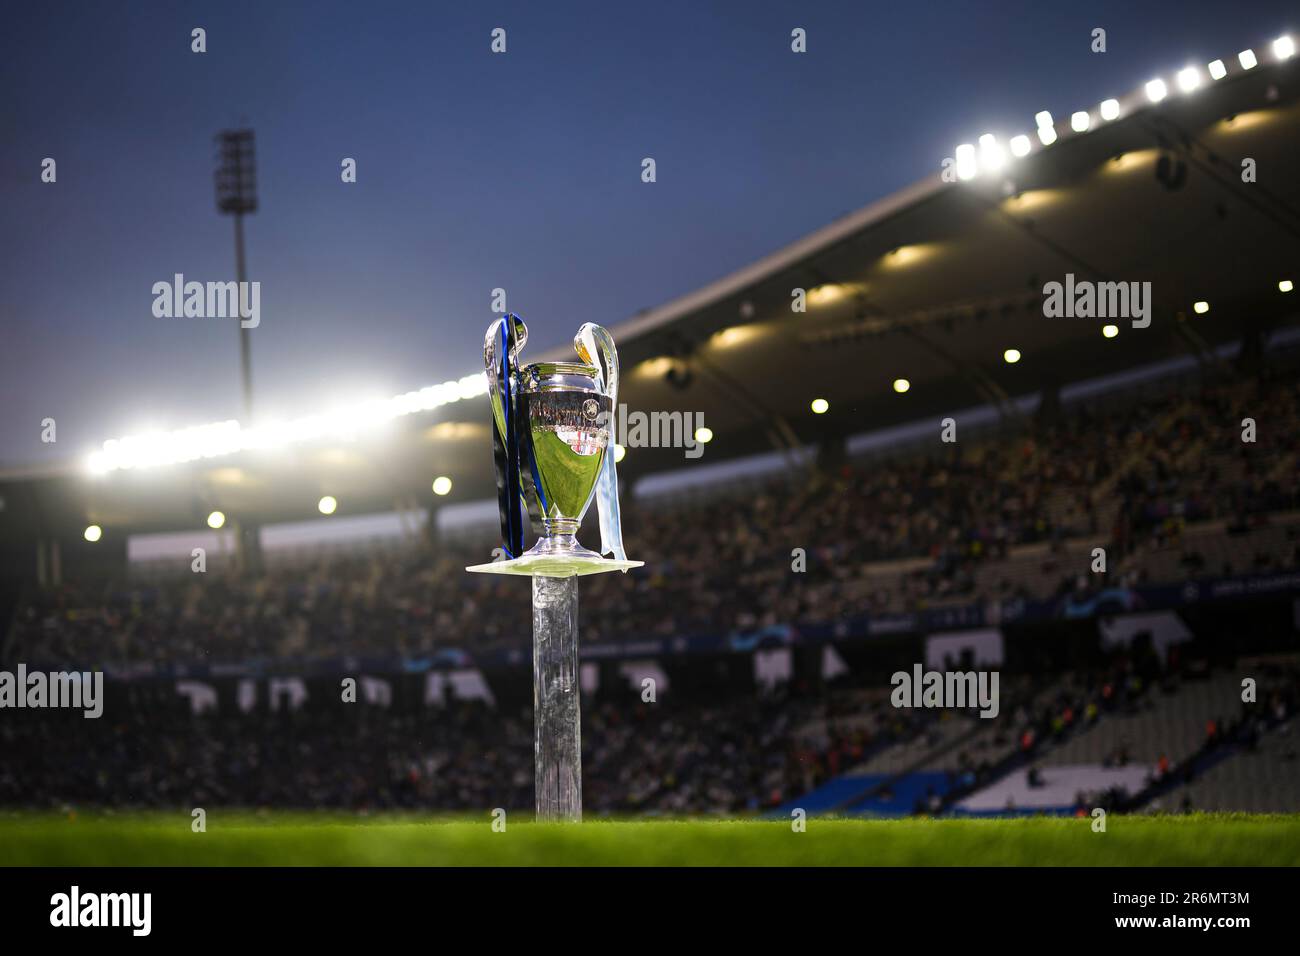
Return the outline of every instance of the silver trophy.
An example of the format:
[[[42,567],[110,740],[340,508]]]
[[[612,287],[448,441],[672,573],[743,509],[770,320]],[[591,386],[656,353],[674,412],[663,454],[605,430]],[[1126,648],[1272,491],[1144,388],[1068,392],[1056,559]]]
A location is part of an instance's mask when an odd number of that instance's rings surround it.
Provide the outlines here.
[[[581,820],[581,768],[577,625],[577,576],[639,567],[643,562],[627,560],[623,549],[614,456],[614,426],[619,374],[617,354],[612,338],[604,328],[588,323],[575,335],[574,346],[581,362],[541,362],[519,367],[519,355],[527,340],[527,326],[513,314],[493,323],[486,334],[484,354],[494,426],[493,435],[503,543],[501,560],[466,568],[472,572],[528,575],[533,578],[535,760],[537,812],[539,820]],[[601,539],[600,554],[583,547],[575,536],[593,500],[597,502]],[[526,524],[538,534],[536,543],[526,553],[522,548]]]

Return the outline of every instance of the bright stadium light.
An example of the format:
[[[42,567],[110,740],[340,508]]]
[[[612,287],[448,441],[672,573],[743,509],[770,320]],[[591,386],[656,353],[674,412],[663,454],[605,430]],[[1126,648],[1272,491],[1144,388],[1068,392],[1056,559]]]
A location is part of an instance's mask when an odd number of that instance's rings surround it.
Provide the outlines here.
[[[824,283],[808,290],[808,298],[810,302],[822,305],[832,303],[841,299],[846,295],[845,287],[837,283]],[[661,377],[673,368],[671,360],[665,359],[663,367],[652,373],[646,372],[654,377]]]
[[[1196,314],[1206,314],[1209,310],[1209,303],[1203,300],[1194,302],[1193,309]]]
[[[1279,291],[1285,293],[1291,292],[1294,288],[1292,280],[1286,279],[1279,281],[1278,286]]]
[[[1050,126],[1040,126],[1037,131],[1041,143],[1045,146],[1050,146],[1056,141],[1057,137],[1054,127]]]
[[[1021,134],[1011,138],[1009,142],[1010,152],[1017,158],[1022,158],[1030,153],[1031,147],[1031,142],[1028,136]]]
[[[1039,112],[1035,116],[1035,120],[1037,128],[1041,129],[1045,127],[1054,127],[1054,119],[1049,111],[1044,110]]]
[[[451,479],[446,476],[439,476],[432,482],[432,490],[435,495],[442,496],[449,494],[452,489],[453,484]]]
[[[694,434],[695,441],[700,444],[708,444],[714,437],[712,430],[706,426],[702,426],[697,428]]]
[[[616,463],[621,463],[626,454],[626,448],[621,444],[616,443],[614,450],[614,458]]]
[[[234,419],[171,431],[139,434],[105,441],[99,450],[90,455],[85,465],[92,474],[105,474],[116,470],[161,466],[220,457],[247,450],[274,450],[285,446],[333,438],[350,439],[374,425],[400,417],[430,411],[448,404],[481,396],[487,393],[486,373],[481,372],[384,399],[368,400],[324,408],[296,419],[263,422],[248,428]]]
[[[207,518],[207,524],[211,529],[218,530],[224,526],[226,519],[225,515],[220,511],[212,511]]]
[[[1257,59],[1255,54],[1252,49],[1248,49],[1241,51],[1238,55],[1238,60],[1241,67],[1245,70],[1253,69],[1257,64]]]
[[[829,408],[829,402],[823,398],[816,398],[811,403],[811,409],[814,414],[820,415],[826,413]]]
[[[910,388],[910,382],[904,378],[899,378],[893,381],[893,388],[895,392],[901,394],[907,392]]]
[[[751,340],[757,335],[761,334],[761,329],[751,324],[726,328],[714,334],[712,341],[719,347],[725,348],[738,345]]]
[[[318,505],[318,509],[321,514],[326,516],[334,514],[337,508],[337,501],[335,497],[327,495],[320,498]]]
[[[1222,79],[1227,73],[1226,67],[1222,60],[1216,59],[1208,64],[1207,68],[1210,75],[1216,81]]]
[[[961,144],[956,149],[955,154],[957,175],[963,180],[969,180],[975,177],[978,171],[975,146],[971,144]]]
[[[1286,60],[1295,54],[1295,44],[1293,39],[1287,34],[1276,39],[1273,43],[1273,52],[1277,59],[1282,60]]]
[[[1200,75],[1198,70],[1194,67],[1189,66],[1178,72],[1176,79],[1179,87],[1184,93],[1190,93],[1199,87],[1200,83]]]
[[[100,526],[92,524],[84,529],[83,536],[86,541],[92,543],[98,542],[102,536],[102,530]]]
[[[1020,350],[1013,348],[1009,348],[1004,351],[1003,355],[1004,361],[1008,364],[1015,364],[1019,362],[1022,356]]]
[[[1071,118],[1071,128],[1076,132],[1083,132],[1087,131],[1090,125],[1090,114],[1086,111],[1076,111]]]
[[[1145,86],[1145,91],[1148,98],[1152,103],[1158,103],[1167,97],[1167,86],[1162,79],[1156,79],[1148,82]]]
[[[1120,105],[1117,99],[1112,98],[1104,101],[1100,104],[1100,114],[1103,119],[1107,121],[1112,121],[1118,118],[1120,111]]]
[[[1107,324],[1102,328],[1102,333],[1105,338],[1115,338],[1119,333],[1118,326],[1113,324]]]
[[[979,137],[980,157],[981,165],[988,171],[995,172],[999,170],[1005,165],[1006,159],[1005,153],[995,136],[989,132]]]

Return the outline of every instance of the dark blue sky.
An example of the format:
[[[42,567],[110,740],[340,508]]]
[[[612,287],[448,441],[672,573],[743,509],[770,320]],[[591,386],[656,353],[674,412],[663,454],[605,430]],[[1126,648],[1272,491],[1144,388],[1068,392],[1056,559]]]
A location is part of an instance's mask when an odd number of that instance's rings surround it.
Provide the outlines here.
[[[585,320],[611,325],[717,278],[861,205],[937,171],[954,146],[985,131],[1026,132],[1040,108],[1067,115],[1194,61],[1202,64],[1300,27],[1293,3],[944,3],[616,3],[134,2],[9,4],[0,37],[0,463],[19,464],[82,454],[106,438],[150,427],[177,427],[239,415],[237,334],[230,322],[154,318],[151,286],[180,272],[201,281],[233,278],[232,224],[213,207],[213,133],[246,120],[257,132],[261,209],[247,224],[250,278],[262,282],[262,325],[252,334],[258,409],[294,415],[341,394],[389,395],[476,371],[494,286],[527,318],[538,350],[566,342]],[[358,159],[358,184],[340,183],[340,160]],[[809,53],[790,53],[790,30],[808,30]],[[40,421],[57,419],[58,444],[40,444]],[[1090,53],[1090,30],[1108,30],[1108,53]],[[507,54],[489,52],[491,29],[508,30]],[[190,30],[206,28],[208,53],[190,53]],[[58,183],[40,183],[41,159],[57,159]],[[657,161],[658,183],[639,181],[644,156]]]

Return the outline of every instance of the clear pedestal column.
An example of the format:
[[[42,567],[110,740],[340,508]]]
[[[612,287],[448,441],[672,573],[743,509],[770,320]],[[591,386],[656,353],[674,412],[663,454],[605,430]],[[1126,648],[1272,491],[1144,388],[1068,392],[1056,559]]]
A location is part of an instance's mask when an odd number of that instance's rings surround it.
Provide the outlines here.
[[[578,657],[578,580],[576,576],[556,577],[538,575],[532,578],[536,817],[540,821],[581,821],[581,802],[580,683]]]
[[[581,821],[580,679],[578,651],[578,576],[627,570],[643,566],[643,562],[601,557],[584,549],[549,551],[544,548],[528,552],[519,558],[470,566],[467,572],[532,576],[536,803],[538,820]]]

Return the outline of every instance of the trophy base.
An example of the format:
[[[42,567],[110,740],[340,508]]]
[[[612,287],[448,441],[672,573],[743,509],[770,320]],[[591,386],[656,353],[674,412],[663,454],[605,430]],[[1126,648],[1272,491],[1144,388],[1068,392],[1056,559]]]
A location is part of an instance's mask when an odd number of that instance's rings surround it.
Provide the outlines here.
[[[519,575],[534,577],[554,577],[563,578],[617,571],[625,572],[630,569],[643,566],[645,562],[606,558],[580,547],[572,550],[552,551],[539,551],[536,547],[518,558],[466,567],[468,572]]]

